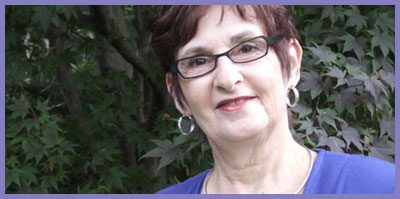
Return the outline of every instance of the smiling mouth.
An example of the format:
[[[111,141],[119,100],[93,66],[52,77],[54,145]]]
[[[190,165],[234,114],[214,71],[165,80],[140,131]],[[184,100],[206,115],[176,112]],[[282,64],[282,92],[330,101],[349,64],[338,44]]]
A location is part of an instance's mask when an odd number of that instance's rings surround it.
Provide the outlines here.
[[[256,97],[247,96],[245,97],[239,97],[237,98],[224,100],[218,103],[216,107],[216,109],[219,109],[223,111],[233,111],[241,109],[246,103],[248,101],[255,98]]]

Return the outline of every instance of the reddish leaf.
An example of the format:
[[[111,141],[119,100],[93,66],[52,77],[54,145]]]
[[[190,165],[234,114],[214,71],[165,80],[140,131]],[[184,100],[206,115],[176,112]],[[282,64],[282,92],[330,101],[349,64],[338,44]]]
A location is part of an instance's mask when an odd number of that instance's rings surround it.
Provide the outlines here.
[[[395,138],[395,125],[394,120],[389,121],[385,120],[381,120],[380,123],[380,137],[381,137],[386,133],[388,134],[390,138],[392,138],[393,141]]]
[[[356,103],[356,98],[354,94],[354,89],[348,88],[346,89],[341,89],[339,94],[335,94],[333,95],[335,99],[335,104],[336,108],[340,114],[344,109],[345,109],[354,115],[355,108],[354,105],[355,101]]]
[[[377,60],[377,61],[383,69],[384,70],[388,72],[394,73],[395,72],[394,69],[393,65],[394,63],[389,59],[387,59],[382,56],[383,57],[379,57],[373,60]]]
[[[321,124],[325,123],[337,129],[335,122],[336,117],[337,113],[333,110],[328,108],[326,109],[319,109],[317,108],[318,115],[317,118],[320,125],[323,125]]]
[[[345,84],[347,82],[345,78],[346,74],[346,72],[341,70],[340,69],[336,67],[332,67],[329,72],[324,75],[326,75],[336,78],[337,78],[337,83],[335,87],[336,88],[341,85]]]
[[[300,125],[301,124],[298,130],[304,130],[306,131],[306,135],[311,135],[313,132],[313,127],[314,129],[313,125],[312,120],[311,122],[308,118],[306,121],[299,121]]]
[[[378,30],[377,29],[368,31],[371,35],[373,35],[371,42],[371,48],[374,49],[374,47],[379,46],[384,57],[385,57],[388,55],[389,51],[394,52],[394,40],[393,36],[391,36],[384,32],[385,33],[382,33]]]
[[[345,27],[356,27],[356,30],[359,31],[364,27],[367,26],[367,17],[360,14],[360,13],[357,7],[352,7],[352,10],[348,10],[344,11],[344,14],[349,17],[346,23]]]
[[[361,141],[360,135],[358,131],[354,128],[353,127],[349,127],[346,123],[343,123],[341,127],[342,127],[342,131],[343,137],[345,140],[347,145],[346,147],[348,148],[350,144],[351,143],[352,143],[356,146],[358,150],[362,152],[363,151],[363,147],[360,141]]]
[[[361,36],[356,38],[349,34],[346,35],[341,37],[341,39],[345,41],[344,45],[343,52],[347,52],[353,50],[359,60],[363,57],[365,53],[364,50],[366,47],[367,38]]]
[[[328,146],[331,150],[331,151],[343,153],[343,152],[342,148],[346,147],[346,144],[340,139],[336,137],[332,136],[328,137],[324,136],[320,136],[319,138],[319,142],[317,146]]]
[[[298,104],[295,108],[292,109],[292,111],[299,114],[299,118],[305,117],[307,115],[311,113],[312,113],[312,109],[309,107],[307,107],[302,104]]]
[[[395,155],[394,154],[394,143],[387,140],[387,137],[383,137],[377,140],[376,140],[372,143],[372,147],[369,148],[371,156],[379,158],[390,162],[394,163],[394,159],[391,156]]]
[[[394,73],[390,72],[385,72],[384,70],[380,70],[379,73],[379,77],[392,88],[393,91],[394,89],[394,80],[395,78]]]
[[[304,72],[301,77],[303,81],[299,86],[299,90],[302,91],[311,91],[311,98],[313,99],[319,95],[322,92],[323,88],[322,79],[320,75],[314,71],[310,71],[312,72]]]
[[[379,94],[381,92],[382,92],[386,95],[384,96],[388,96],[388,94],[385,87],[379,79],[378,81],[378,77],[375,75],[369,78],[365,78],[364,81],[364,85],[366,90],[370,92],[370,94],[375,98],[373,99],[378,100]]]
[[[379,13],[379,18],[376,20],[375,25],[375,26],[379,26],[383,31],[387,31],[389,30],[394,32],[395,26],[395,21],[393,17],[389,16],[389,13],[385,12],[381,12],[383,13]]]
[[[315,47],[308,47],[308,49],[312,51],[312,53],[318,57],[319,59],[318,63],[319,62],[328,63],[328,64],[333,63],[335,63],[336,59],[337,58],[335,53],[333,52],[332,51],[329,47],[325,46],[319,46]]]

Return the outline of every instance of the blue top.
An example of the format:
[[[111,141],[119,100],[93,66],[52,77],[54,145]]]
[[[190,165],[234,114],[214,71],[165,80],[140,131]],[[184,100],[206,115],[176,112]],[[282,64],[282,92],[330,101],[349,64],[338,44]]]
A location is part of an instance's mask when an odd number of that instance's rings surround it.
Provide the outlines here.
[[[305,186],[304,194],[394,194],[395,190],[395,165],[375,158],[366,156],[337,153],[327,151],[320,149],[314,149],[318,154],[309,177]],[[156,193],[159,194],[200,194],[204,180],[210,170],[209,169],[195,176],[190,178],[183,182],[169,187]]]

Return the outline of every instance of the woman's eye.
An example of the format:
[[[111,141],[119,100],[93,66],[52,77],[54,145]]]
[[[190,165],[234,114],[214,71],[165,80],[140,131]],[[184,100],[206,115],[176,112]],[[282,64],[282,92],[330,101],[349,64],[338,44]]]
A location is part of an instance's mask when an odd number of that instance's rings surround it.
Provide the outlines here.
[[[248,53],[253,51],[256,50],[256,47],[248,45],[244,45],[240,48],[240,52],[243,53]]]
[[[209,60],[203,57],[196,57],[189,60],[191,61],[189,63],[190,67],[197,67],[207,64],[208,61]]]

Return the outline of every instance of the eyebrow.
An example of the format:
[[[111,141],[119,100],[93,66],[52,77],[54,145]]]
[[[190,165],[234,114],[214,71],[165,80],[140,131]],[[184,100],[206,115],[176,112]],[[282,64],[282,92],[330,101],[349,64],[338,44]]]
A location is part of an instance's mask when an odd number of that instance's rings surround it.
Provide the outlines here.
[[[250,38],[258,36],[259,35],[255,35],[255,33],[251,31],[244,31],[242,32],[237,34],[231,37],[230,40],[231,44],[237,44],[243,41],[243,40],[250,39]]]
[[[207,55],[211,55],[210,51],[204,46],[199,46],[197,47],[191,48],[186,51],[180,59],[187,58],[193,56],[197,54]],[[255,33],[251,31],[244,31],[242,32],[232,36],[230,39],[230,43],[233,44],[237,44],[246,39],[250,39],[252,37],[256,37]]]

